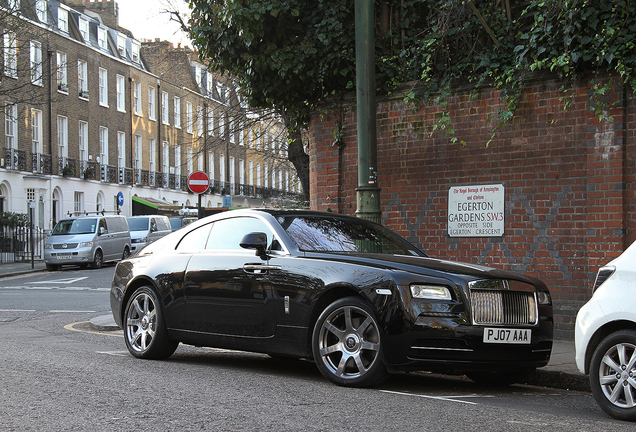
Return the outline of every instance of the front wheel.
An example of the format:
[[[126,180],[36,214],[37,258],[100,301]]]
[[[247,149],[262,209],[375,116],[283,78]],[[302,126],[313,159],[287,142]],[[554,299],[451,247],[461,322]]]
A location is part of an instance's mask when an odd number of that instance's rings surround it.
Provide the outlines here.
[[[124,249],[122,256],[122,260],[124,260],[128,258],[131,254],[130,255],[130,250],[127,245]]]
[[[167,329],[158,297],[150,287],[145,286],[137,289],[129,300],[125,311],[124,322],[124,335],[127,348],[133,356],[146,359],[164,359],[170,357],[177,348],[178,343],[169,339]]]
[[[383,362],[381,336],[379,327],[371,307],[361,299],[353,297],[347,297],[336,301],[327,307],[320,315],[313,330],[312,345],[314,359],[321,373],[328,379],[338,385],[354,387],[366,387],[378,384],[388,377],[387,369]]]
[[[98,249],[98,250],[95,251],[94,259],[91,265],[92,268],[97,269],[101,268],[103,264],[103,256],[102,251]]]
[[[636,330],[622,330],[613,333],[608,336],[599,344],[592,357],[590,371],[590,383],[593,394],[600,407],[608,414],[613,417],[621,420],[636,421]]]

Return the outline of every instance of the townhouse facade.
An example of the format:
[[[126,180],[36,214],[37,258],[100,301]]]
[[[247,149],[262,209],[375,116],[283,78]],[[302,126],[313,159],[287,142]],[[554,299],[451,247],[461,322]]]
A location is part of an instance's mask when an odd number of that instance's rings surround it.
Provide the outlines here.
[[[300,193],[293,166],[285,158],[285,130],[275,116],[252,112],[241,100],[241,91],[229,78],[210,73],[194,51],[162,41],[139,41],[127,30],[119,27],[117,2],[112,1],[0,0],[0,7],[6,16],[2,21],[3,46],[0,97],[4,120],[0,125],[0,135],[5,137],[0,159],[0,210],[32,214],[35,226],[49,230],[64,215],[115,210],[131,216],[133,197],[150,198],[178,207],[196,206],[199,197],[187,188],[187,177],[194,171],[206,171],[212,184],[201,200],[204,207],[215,208],[229,204],[246,207],[268,205],[270,197]]]

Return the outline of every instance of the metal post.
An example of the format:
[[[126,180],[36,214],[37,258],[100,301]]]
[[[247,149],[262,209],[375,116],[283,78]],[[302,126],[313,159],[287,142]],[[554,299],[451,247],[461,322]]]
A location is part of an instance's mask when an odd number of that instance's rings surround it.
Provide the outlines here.
[[[381,223],[380,196],[380,190],[377,180],[377,149],[376,126],[375,73],[375,61],[374,52],[375,48],[374,33],[374,9],[372,0],[355,0],[356,55],[357,109],[358,161],[358,185],[356,189],[357,203],[356,216]]]

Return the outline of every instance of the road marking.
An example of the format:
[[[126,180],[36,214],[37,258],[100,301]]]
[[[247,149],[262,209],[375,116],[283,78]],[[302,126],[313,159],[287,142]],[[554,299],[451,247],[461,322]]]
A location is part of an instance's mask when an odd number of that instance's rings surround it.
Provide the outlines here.
[[[98,311],[90,310],[49,310],[49,313],[95,313]]]
[[[492,397],[492,396],[468,395],[446,396],[432,396],[417,394],[401,392],[385,390],[380,390],[381,392],[394,394],[401,395],[411,396],[430,399],[434,399],[454,402],[472,405],[478,405],[478,403],[468,401],[460,400],[456,400],[459,399],[469,398],[480,397],[478,398],[487,397]]]
[[[119,337],[123,338],[124,336],[122,330],[114,331],[106,331],[102,332],[94,331],[79,329],[74,328],[74,326],[82,324],[86,324],[90,321],[83,321],[65,325],[64,328],[68,330],[85,333],[104,335]]]
[[[77,291],[110,291],[110,288],[94,288],[90,287],[54,286],[8,286],[4,287],[0,287],[0,290],[54,290]]]
[[[32,282],[27,282],[30,284],[41,284],[56,283],[60,283],[64,284],[68,283],[69,284],[77,282],[89,278],[87,277],[80,277],[76,278],[66,278],[55,280],[38,281]]]
[[[108,355],[117,356],[127,357],[129,356],[129,352],[127,351],[99,351],[96,353],[100,354],[104,354]]]
[[[0,309],[0,312],[36,312],[36,310],[30,310],[12,309]]]

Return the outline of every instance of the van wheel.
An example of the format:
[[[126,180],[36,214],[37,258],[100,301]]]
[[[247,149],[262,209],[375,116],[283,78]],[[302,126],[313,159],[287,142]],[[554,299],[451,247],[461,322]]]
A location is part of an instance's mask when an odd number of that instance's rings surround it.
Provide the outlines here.
[[[92,268],[97,269],[101,268],[103,264],[103,256],[102,251],[98,249],[95,253],[94,261],[91,264]]]
[[[124,249],[122,257],[122,260],[128,258],[130,255],[130,251],[128,247],[126,246]]]

